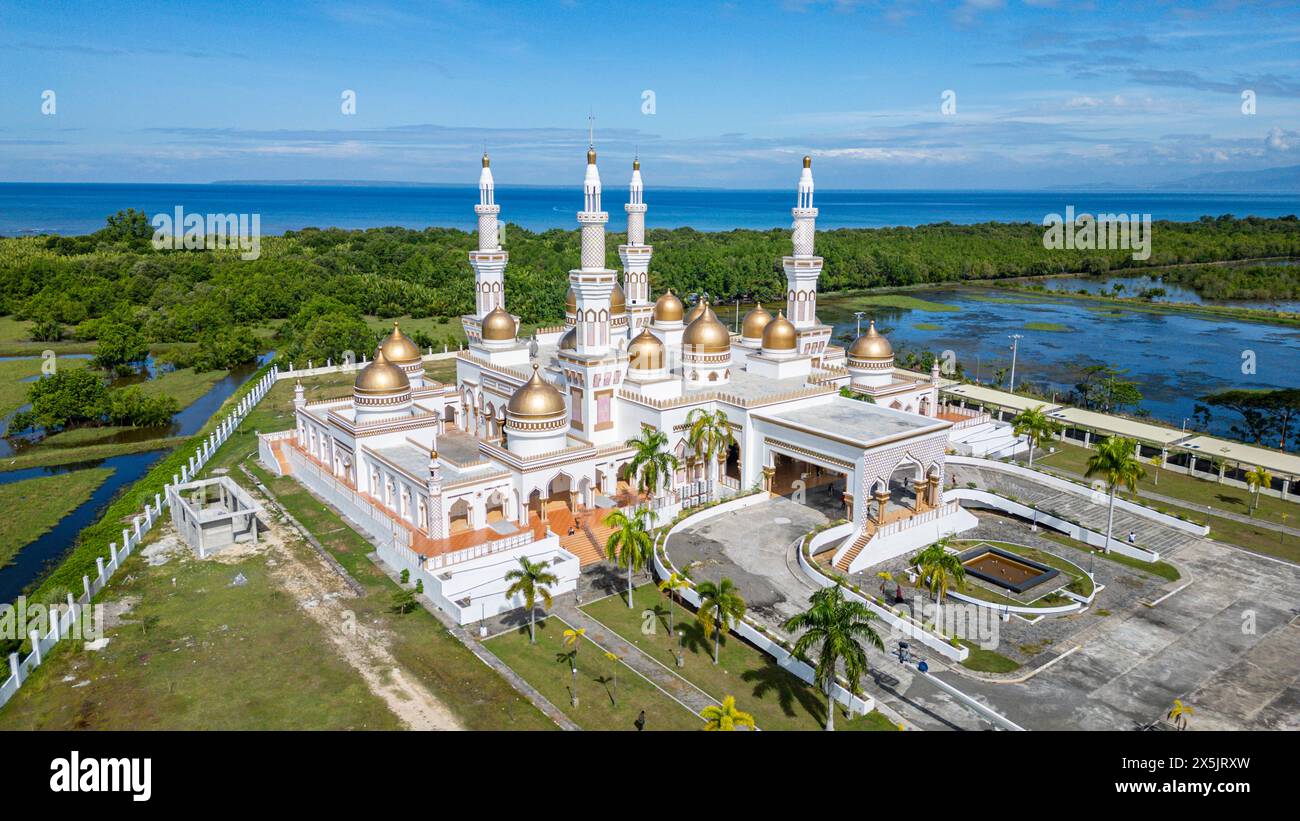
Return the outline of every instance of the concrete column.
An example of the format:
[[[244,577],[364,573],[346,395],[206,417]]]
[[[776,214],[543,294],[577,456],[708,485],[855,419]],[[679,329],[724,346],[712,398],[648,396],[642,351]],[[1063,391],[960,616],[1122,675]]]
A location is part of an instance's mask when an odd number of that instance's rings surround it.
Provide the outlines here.
[[[105,569],[103,557],[96,557],[96,562],[98,573],[97,580],[102,580],[104,577],[104,573]]]
[[[34,658],[34,663],[38,666],[41,662],[40,639],[38,630],[34,629],[29,632],[29,638],[32,645],[32,654]]]

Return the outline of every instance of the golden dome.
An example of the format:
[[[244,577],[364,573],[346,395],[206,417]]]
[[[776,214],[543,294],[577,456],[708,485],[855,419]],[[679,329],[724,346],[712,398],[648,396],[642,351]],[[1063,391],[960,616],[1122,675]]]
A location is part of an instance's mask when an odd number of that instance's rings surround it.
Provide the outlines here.
[[[866,333],[857,338],[848,350],[848,356],[857,359],[884,360],[893,358],[892,346],[886,338],[877,331],[873,319]]]
[[[587,161],[588,165],[596,165],[597,156],[594,147],[589,147],[587,154]]]
[[[392,332],[379,345],[387,361],[400,366],[421,362],[421,352],[418,346],[401,332],[398,323],[394,320]]]
[[[645,371],[662,369],[665,365],[665,345],[646,328],[629,343],[627,350],[631,370]]]
[[[571,285],[566,294],[566,313],[572,314],[577,312],[577,299],[576,292]]]
[[[490,166],[489,154],[485,151],[482,158],[482,168],[489,168]]]
[[[483,341],[500,341],[515,340],[517,328],[514,318],[503,307],[499,306],[484,317],[481,323],[481,330]]]
[[[670,289],[657,300],[654,308],[653,317],[656,322],[677,322],[682,321],[684,307],[680,299],[674,295]]]
[[[778,311],[778,315],[767,323],[763,331],[761,347],[765,350],[782,351],[794,350],[797,346],[797,332],[793,324],[784,317],[783,311]]]
[[[634,171],[639,170],[640,166],[639,159],[634,159],[633,168]]]
[[[803,157],[803,168],[811,168],[811,158],[808,154]]]
[[[684,320],[687,325],[691,324],[703,314],[707,306],[707,300],[704,298],[700,298],[690,311],[686,315]]]
[[[682,337],[682,345],[685,350],[695,353],[722,353],[730,351],[730,334],[711,309],[706,300],[702,299],[697,308],[701,309],[699,317],[688,325]]]
[[[771,314],[764,309],[760,303],[756,303],[755,307],[745,314],[742,323],[742,337],[749,339],[761,339],[764,329],[773,318]]]
[[[626,295],[621,285],[616,283],[611,294],[610,300],[611,306],[611,315],[618,315],[626,313]]]
[[[563,351],[577,351],[576,334],[576,324],[562,335],[558,343],[558,350]]]
[[[404,371],[387,361],[382,346],[376,353],[374,360],[361,370],[354,382],[354,393],[367,396],[394,396],[410,391],[410,382]]]
[[[538,370],[538,366],[534,364],[532,377],[514,393],[507,405],[506,410],[509,415],[516,417],[552,417],[566,412],[565,402],[559,391],[544,380]]]

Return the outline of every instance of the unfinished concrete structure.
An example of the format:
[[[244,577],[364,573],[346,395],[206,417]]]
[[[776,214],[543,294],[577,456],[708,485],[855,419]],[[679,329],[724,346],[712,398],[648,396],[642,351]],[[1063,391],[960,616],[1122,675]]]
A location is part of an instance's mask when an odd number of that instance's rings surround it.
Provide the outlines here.
[[[202,560],[211,552],[241,541],[257,542],[258,522],[257,517],[263,510],[245,490],[226,476],[169,486],[168,499],[177,531]]]

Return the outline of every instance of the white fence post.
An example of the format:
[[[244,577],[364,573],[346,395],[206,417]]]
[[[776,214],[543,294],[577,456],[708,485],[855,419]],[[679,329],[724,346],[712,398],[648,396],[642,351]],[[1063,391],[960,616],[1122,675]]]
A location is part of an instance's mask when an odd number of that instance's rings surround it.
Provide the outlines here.
[[[34,658],[33,668],[41,663],[40,637],[38,630],[32,629],[29,634],[29,639],[32,645],[32,654],[31,658]]]

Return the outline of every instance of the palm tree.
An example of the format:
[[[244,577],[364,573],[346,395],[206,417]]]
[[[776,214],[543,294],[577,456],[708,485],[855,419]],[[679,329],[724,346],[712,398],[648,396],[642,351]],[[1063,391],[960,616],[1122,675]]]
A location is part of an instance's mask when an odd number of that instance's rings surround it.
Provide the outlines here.
[[[726,452],[735,441],[725,412],[720,410],[711,412],[703,408],[696,408],[689,413],[687,419],[688,428],[687,441],[695,454],[705,460],[708,479],[710,483],[709,499],[713,498],[713,493],[719,457]]]
[[[643,429],[642,435],[627,440],[625,444],[635,449],[635,453],[629,465],[630,470],[638,476],[637,483],[638,490],[654,496],[658,492],[661,481],[667,480],[680,465],[679,459],[666,449],[668,441],[668,435],[659,429]]]
[[[948,550],[949,538],[945,536],[918,553],[914,560],[920,572],[922,582],[935,598],[936,606],[934,623],[937,629],[941,622],[941,615],[939,610],[942,606],[942,600],[951,587],[965,588],[965,569],[958,555]]]
[[[545,609],[549,609],[553,603],[551,591],[546,585],[554,585],[559,583],[558,577],[547,569],[550,561],[530,562],[527,557],[521,556],[519,560],[519,567],[505,573],[505,581],[513,582],[506,592],[507,598],[522,593],[530,618],[530,643],[535,644],[536,603],[538,598],[542,599]]]
[[[1184,730],[1187,725],[1189,716],[1194,714],[1194,710],[1189,706],[1183,704],[1180,699],[1175,699],[1167,717],[1179,730]]]
[[[723,578],[719,583],[703,582],[695,587],[701,601],[696,617],[706,635],[712,630],[714,637],[714,645],[713,660],[716,665],[719,660],[719,647],[722,633],[729,625],[743,617],[746,607],[744,600],[737,591],[731,579]]]
[[[880,587],[882,601],[885,597],[888,584],[894,582],[894,575],[889,571],[882,571],[877,572],[876,576],[881,580]]]
[[[578,653],[582,639],[585,635],[585,628],[564,629],[562,640],[564,646],[572,646],[572,650],[568,657],[570,662],[572,676],[571,699],[571,705],[576,708],[579,703],[577,689],[577,663]]]
[[[752,715],[737,709],[734,696],[726,695],[721,706],[713,705],[706,706],[699,715],[706,720],[705,731],[732,731],[739,727],[745,727],[751,730],[755,729],[755,723]]]
[[[1025,436],[1030,447],[1029,456],[1029,466],[1032,467],[1036,447],[1040,447],[1060,433],[1063,425],[1045,414],[1043,404],[1036,407],[1023,410],[1013,418],[1013,433],[1017,436]]]
[[[667,594],[669,601],[669,629],[670,637],[675,636],[674,593],[689,586],[689,580],[684,576],[676,572],[671,572],[669,578],[661,581],[658,586],[659,590]]]
[[[858,695],[861,676],[870,668],[863,641],[880,650],[884,649],[883,640],[871,623],[875,616],[864,602],[845,599],[842,584],[837,582],[833,587],[824,588],[811,595],[809,609],[788,619],[782,626],[788,632],[802,631],[791,652],[798,658],[807,659],[807,652],[815,646],[818,652],[813,681],[824,690],[828,700],[826,730],[833,731],[835,706],[833,694],[837,665],[842,661],[851,694]]]
[[[629,609],[633,607],[633,592],[632,577],[634,572],[642,569],[650,558],[652,540],[646,524],[649,513],[644,507],[638,507],[634,513],[629,515],[620,510],[613,511],[605,518],[605,523],[613,529],[608,538],[606,548],[608,559],[627,569],[627,600]]]
[[[1261,466],[1257,466],[1246,474],[1246,480],[1254,494],[1254,500],[1250,511],[1252,515],[1258,508],[1260,497],[1260,492],[1263,487],[1271,485],[1272,478],[1271,473]]]
[[[610,651],[606,650],[604,654],[607,659],[614,663],[612,676],[613,680],[613,687],[612,696],[613,706],[617,707],[618,685],[618,666],[621,661],[621,657]]]
[[[1150,462],[1156,469],[1153,484],[1158,487],[1158,481],[1163,461],[1162,454],[1155,454],[1150,458]]]
[[[1088,459],[1085,477],[1089,478],[1099,474],[1105,479],[1109,494],[1109,505],[1107,531],[1104,550],[1109,554],[1112,537],[1115,501],[1117,488],[1122,485],[1132,492],[1136,492],[1138,482],[1146,475],[1135,455],[1136,444],[1134,440],[1116,436],[1109,436],[1098,443],[1096,450]]]

